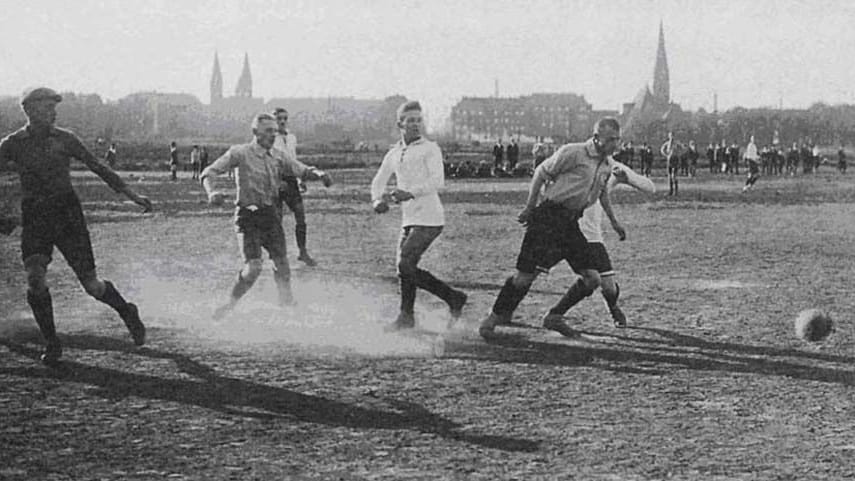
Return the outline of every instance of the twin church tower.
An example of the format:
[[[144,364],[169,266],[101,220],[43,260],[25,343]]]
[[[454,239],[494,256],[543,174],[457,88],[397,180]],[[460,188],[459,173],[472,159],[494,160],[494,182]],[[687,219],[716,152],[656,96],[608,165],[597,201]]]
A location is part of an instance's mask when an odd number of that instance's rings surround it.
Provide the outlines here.
[[[211,105],[219,104],[224,100],[223,91],[223,79],[217,52],[215,52],[213,68],[210,83],[210,101]],[[247,53],[245,53],[242,71],[237,83],[234,97],[248,99],[252,98],[252,77]]]

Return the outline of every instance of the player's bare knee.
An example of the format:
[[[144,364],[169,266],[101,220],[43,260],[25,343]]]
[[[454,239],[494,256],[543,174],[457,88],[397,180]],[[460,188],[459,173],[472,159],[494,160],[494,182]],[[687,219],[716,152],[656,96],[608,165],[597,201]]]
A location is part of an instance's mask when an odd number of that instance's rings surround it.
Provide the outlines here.
[[[249,282],[255,282],[260,275],[262,271],[263,261],[260,259],[252,259],[247,262],[242,272],[242,276],[245,280]]]
[[[26,273],[26,278],[29,291],[35,293],[35,294],[42,293],[47,289],[46,280],[47,267],[50,261],[49,257],[42,255],[35,255],[27,258],[24,262]]]
[[[600,281],[600,285],[603,295],[610,296],[616,296],[617,292],[617,285],[614,280],[614,276],[608,275],[610,276],[601,276]]]
[[[290,279],[290,266],[286,258],[277,258],[272,260],[274,265],[274,274],[277,278],[282,279]]]
[[[598,272],[591,270],[586,270],[581,273],[583,283],[586,289],[590,290],[592,292],[598,287],[600,286],[601,279]]]

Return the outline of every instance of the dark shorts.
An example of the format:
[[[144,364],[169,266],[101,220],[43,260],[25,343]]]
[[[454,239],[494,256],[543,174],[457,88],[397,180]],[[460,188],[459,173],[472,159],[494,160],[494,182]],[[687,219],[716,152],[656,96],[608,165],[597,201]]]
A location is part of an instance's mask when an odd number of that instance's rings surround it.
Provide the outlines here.
[[[567,261],[571,268],[578,273],[582,270],[595,270],[596,266],[589,251],[589,243],[579,229],[578,224],[579,213],[571,211],[559,205],[546,202],[535,208],[525,234],[517,261],[516,267],[521,272],[532,274],[536,272],[548,272],[550,268],[563,260]]]
[[[239,207],[236,213],[236,230],[245,262],[262,258],[262,247],[267,251],[271,259],[281,259],[286,257],[286,244],[284,231],[281,222],[281,215],[280,210],[272,206],[265,206],[253,211],[247,208]]]
[[[73,192],[45,199],[34,200],[28,199],[22,202],[22,231],[21,246],[22,256],[25,266],[32,257],[40,255],[51,259],[54,246],[59,250],[77,276],[81,278],[95,270],[95,264],[90,237],[79,200]]]
[[[302,205],[302,196],[299,183],[296,177],[286,177],[280,191],[280,201],[287,205],[292,212],[296,212]]]
[[[595,270],[602,276],[614,275],[614,272],[608,253],[604,244],[600,242],[589,243],[588,252]]]

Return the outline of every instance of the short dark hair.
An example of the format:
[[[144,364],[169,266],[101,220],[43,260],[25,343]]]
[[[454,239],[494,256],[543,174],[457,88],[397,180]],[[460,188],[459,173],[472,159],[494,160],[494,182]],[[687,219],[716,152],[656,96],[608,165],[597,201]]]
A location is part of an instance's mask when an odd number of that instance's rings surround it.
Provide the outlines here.
[[[276,107],[273,112],[274,117],[275,116],[281,113],[285,113],[287,116],[288,112],[287,109],[286,109],[282,107]]]
[[[594,128],[594,133],[599,133],[601,130],[606,129],[614,130],[616,132],[620,132],[620,125],[617,119],[611,116],[607,116],[600,119],[595,123]]]
[[[415,100],[411,100],[403,103],[399,106],[396,112],[396,120],[400,121],[403,114],[405,112],[413,110],[422,111],[422,108],[419,102]]]

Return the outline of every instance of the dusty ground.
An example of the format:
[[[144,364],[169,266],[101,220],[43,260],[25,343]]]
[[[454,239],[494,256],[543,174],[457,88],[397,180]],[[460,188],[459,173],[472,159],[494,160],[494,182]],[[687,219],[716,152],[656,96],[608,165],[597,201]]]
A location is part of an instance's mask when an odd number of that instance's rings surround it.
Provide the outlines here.
[[[188,179],[172,184],[162,176],[134,176],[135,186],[158,202],[158,212],[143,216],[88,175],[76,179],[89,218],[99,271],[141,307],[151,342],[137,350],[113,312],[85,295],[61,257],[52,264],[50,276],[59,328],[66,347],[64,367],[50,370],[36,362],[41,343],[26,305],[18,249],[21,231],[0,240],[0,479],[348,479],[841,479],[855,477],[855,377],[852,330],[855,222],[853,178],[838,179],[827,167],[818,176],[760,180],[755,191],[740,195],[741,178],[703,177],[681,181],[681,197],[645,199],[631,192],[616,192],[617,212],[630,233],[625,243],[609,231],[607,243],[618,272],[630,329],[614,330],[598,293],[570,312],[575,324],[589,335],[570,341],[538,328],[538,319],[573,279],[564,265],[539,280],[500,340],[489,344],[459,334],[449,342],[445,358],[432,357],[429,342],[381,333],[397,309],[393,253],[400,217],[396,210],[382,217],[369,212],[366,193],[371,171],[337,171],[338,184],[328,191],[314,184],[308,194],[310,246],[321,263],[315,270],[294,265],[294,285],[301,303],[295,309],[277,309],[269,269],[232,318],[219,325],[210,321],[211,310],[226,294],[240,264],[228,210],[205,207],[199,187]],[[425,267],[471,294],[464,320],[475,324],[487,311],[514,262],[523,231],[512,221],[525,196],[525,181],[472,181],[448,181],[446,230],[422,262]],[[837,323],[837,332],[826,342],[812,346],[794,338],[792,323],[796,312],[809,307],[826,307]],[[420,293],[416,314],[427,329],[441,326],[447,315],[440,303]],[[289,247],[293,246],[292,219],[287,220]]]

